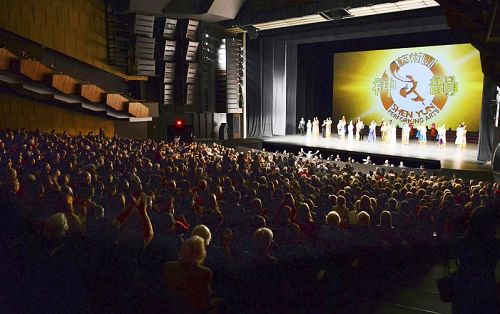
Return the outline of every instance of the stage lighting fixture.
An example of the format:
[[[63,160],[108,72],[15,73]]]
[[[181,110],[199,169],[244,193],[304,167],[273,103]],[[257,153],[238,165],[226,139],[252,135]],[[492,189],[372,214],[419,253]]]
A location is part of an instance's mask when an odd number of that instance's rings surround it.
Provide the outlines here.
[[[248,26],[241,26],[242,29],[246,30],[248,35],[249,39],[256,39],[258,36],[258,30],[255,26],[251,25],[246,25]]]
[[[352,17],[352,16],[347,10],[343,8],[339,8],[339,9],[330,10],[328,11],[324,11],[319,13],[325,20],[334,21],[338,21],[343,19],[346,18]]]

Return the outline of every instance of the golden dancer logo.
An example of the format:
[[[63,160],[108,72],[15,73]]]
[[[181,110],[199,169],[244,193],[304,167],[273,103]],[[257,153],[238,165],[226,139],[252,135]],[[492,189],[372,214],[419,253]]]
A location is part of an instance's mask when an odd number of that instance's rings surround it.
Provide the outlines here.
[[[443,67],[437,59],[427,53],[413,52],[399,57],[390,63],[389,67],[383,74],[381,78],[375,78],[372,84],[372,90],[376,96],[380,96],[383,107],[392,118],[402,122],[424,123],[429,120],[436,118],[444,107],[449,96],[454,96],[458,91],[458,83],[453,75],[447,75]]]

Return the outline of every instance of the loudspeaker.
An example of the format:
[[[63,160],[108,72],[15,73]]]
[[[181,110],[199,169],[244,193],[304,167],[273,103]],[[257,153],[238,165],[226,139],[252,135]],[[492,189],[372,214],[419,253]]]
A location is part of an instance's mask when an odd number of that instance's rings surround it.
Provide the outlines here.
[[[498,173],[500,173],[500,143],[498,143],[495,150],[492,161],[492,168],[493,172]]]
[[[228,128],[226,123],[221,123],[220,127],[219,128],[219,140],[227,140],[228,138]]]
[[[239,139],[243,136],[241,134],[242,129],[241,124],[241,114],[227,114],[227,120],[229,125],[228,130],[228,135],[230,139]]]

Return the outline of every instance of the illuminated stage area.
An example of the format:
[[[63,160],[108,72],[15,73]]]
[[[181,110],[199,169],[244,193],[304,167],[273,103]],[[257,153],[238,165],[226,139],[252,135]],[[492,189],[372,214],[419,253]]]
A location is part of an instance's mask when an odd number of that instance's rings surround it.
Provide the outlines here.
[[[371,160],[376,164],[383,164],[387,158],[392,164],[397,165],[402,160],[405,166],[410,167],[419,167],[422,165],[428,169],[440,169],[442,168],[460,170],[492,170],[481,162],[477,160],[478,148],[478,144],[468,144],[465,149],[458,149],[455,144],[450,142],[446,146],[438,147],[438,143],[429,141],[425,144],[420,144],[413,140],[407,145],[402,145],[399,138],[397,144],[387,144],[380,142],[370,143],[366,141],[349,141],[346,139],[341,140],[334,136],[329,138],[313,137],[309,137],[298,135],[290,135],[286,136],[276,136],[263,138],[263,148],[269,151],[281,151],[286,150],[290,152],[297,153],[302,147],[306,152],[311,150],[314,154],[318,149],[323,158],[333,155],[339,154],[343,162],[349,157],[354,158],[356,162],[361,163],[366,156],[370,156]]]

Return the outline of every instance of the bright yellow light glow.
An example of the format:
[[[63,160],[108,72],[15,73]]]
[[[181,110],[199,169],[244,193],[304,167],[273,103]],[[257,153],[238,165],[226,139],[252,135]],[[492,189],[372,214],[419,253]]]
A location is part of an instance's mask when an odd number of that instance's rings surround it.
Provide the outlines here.
[[[366,124],[373,120],[379,123],[383,120],[396,120],[400,126],[404,120],[420,121],[429,125],[434,122],[438,125],[445,123],[447,128],[455,129],[459,123],[466,122],[469,131],[479,131],[483,81],[479,53],[471,44],[460,44],[458,45],[448,45],[358,52],[340,53],[334,55],[333,104],[333,114],[336,119],[345,116],[347,120],[354,119],[360,116]]]

